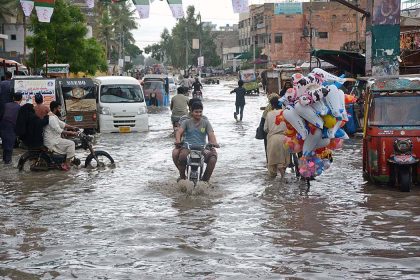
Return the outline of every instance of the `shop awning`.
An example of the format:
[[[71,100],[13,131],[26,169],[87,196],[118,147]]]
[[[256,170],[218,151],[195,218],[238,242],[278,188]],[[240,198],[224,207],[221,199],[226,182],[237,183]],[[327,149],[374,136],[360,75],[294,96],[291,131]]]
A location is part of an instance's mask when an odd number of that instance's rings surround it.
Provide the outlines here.
[[[364,76],[365,74],[365,65],[366,61],[365,56],[357,52],[343,51],[336,50],[314,49],[312,52],[312,56],[316,57],[330,63],[335,66],[340,70],[349,72],[356,75],[358,74]]]

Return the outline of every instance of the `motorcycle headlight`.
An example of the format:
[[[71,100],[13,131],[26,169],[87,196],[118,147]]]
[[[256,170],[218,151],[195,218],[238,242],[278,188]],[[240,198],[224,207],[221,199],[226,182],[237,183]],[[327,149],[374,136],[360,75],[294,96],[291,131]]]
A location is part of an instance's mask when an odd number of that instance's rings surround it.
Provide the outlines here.
[[[109,107],[101,107],[100,110],[100,114],[107,115],[111,115],[111,111]]]
[[[138,115],[146,114],[147,113],[147,109],[144,105],[144,107],[140,107],[137,112]]]
[[[394,149],[396,152],[404,154],[408,153],[412,151],[412,141],[409,139],[398,139],[394,141]]]

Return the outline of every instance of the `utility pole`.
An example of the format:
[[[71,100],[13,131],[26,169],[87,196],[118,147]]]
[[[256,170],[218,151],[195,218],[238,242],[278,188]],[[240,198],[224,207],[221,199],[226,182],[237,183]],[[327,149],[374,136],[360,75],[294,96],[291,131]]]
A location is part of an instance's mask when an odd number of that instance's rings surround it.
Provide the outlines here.
[[[312,25],[311,21],[312,19],[312,0],[310,0],[309,15],[309,22],[310,42],[310,52],[309,56],[310,60],[309,65],[309,71],[312,71],[312,51],[313,47],[312,42],[313,38]]]
[[[251,37],[253,45],[253,57],[254,65],[253,69],[254,67],[254,72],[256,72],[256,66],[255,61],[256,57],[255,56],[255,38],[252,33],[252,30],[256,31],[255,30],[254,25],[255,21],[253,15],[251,18]]]
[[[188,71],[188,31],[187,27],[185,27],[186,41],[186,45],[185,43],[186,49],[186,65],[185,70]],[[188,73],[184,73],[185,76]]]
[[[200,13],[198,14],[199,20],[199,56],[201,60],[202,52],[201,48],[202,44],[202,26],[201,15]],[[199,79],[201,82],[201,70],[202,66],[200,64],[199,69]]]
[[[357,51],[360,51],[360,44],[359,40],[360,42],[359,33],[359,13],[356,13],[356,43]],[[356,0],[356,7],[359,7],[359,3],[358,0]]]

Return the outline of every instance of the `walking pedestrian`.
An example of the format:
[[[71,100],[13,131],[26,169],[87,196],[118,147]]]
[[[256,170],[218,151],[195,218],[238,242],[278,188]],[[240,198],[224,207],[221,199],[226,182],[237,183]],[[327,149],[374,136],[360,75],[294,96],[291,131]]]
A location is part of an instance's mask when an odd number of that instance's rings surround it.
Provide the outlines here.
[[[285,171],[287,167],[290,162],[290,158],[288,150],[284,146],[284,141],[285,137],[284,133],[287,129],[284,121],[278,121],[277,117],[281,112],[280,106],[278,103],[278,97],[273,97],[270,101],[271,106],[273,110],[267,113],[266,120],[265,119],[264,129],[267,133],[267,154],[268,162],[267,166],[270,177],[276,177],[279,170],[282,179],[284,179]]]
[[[13,97],[13,102],[9,102],[5,104],[4,108],[4,112],[3,116],[1,120],[1,133],[3,152],[3,160],[4,164],[10,164],[12,161],[13,148],[15,144],[16,140],[16,135],[15,131],[17,116],[19,111],[20,105],[22,98],[22,93],[15,93]]]
[[[236,93],[236,98],[235,103],[236,109],[234,113],[234,117],[236,121],[238,121],[238,117],[237,119],[238,113],[240,116],[240,120],[241,122],[243,118],[243,114],[245,103],[245,97],[246,91],[243,87],[244,82],[241,80],[239,80],[238,83],[238,87],[231,91],[230,93]]]

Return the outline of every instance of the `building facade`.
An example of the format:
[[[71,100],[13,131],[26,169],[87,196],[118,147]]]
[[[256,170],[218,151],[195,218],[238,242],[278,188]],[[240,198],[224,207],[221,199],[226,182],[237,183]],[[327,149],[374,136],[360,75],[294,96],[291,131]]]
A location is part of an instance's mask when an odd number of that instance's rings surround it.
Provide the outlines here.
[[[240,29],[240,41],[241,49],[244,50],[256,47],[272,64],[295,63],[300,63],[310,59],[310,49],[333,49],[338,50],[342,48],[345,43],[363,41],[365,33],[365,23],[357,13],[357,12],[343,5],[336,2],[312,2],[296,3],[292,2],[290,3],[266,3],[262,5],[251,5],[249,16],[250,30],[248,39],[245,27],[247,20],[246,14],[241,18],[239,23]],[[366,0],[360,2],[360,7],[366,7]],[[249,40],[251,45],[246,45]]]
[[[233,64],[233,58],[241,53],[241,50],[239,44],[239,36],[238,25],[232,25],[234,26],[228,25],[220,27],[219,26],[219,30],[215,31],[215,30],[211,31],[211,34],[214,40],[216,47],[216,52],[222,61],[223,67],[232,66]]]

